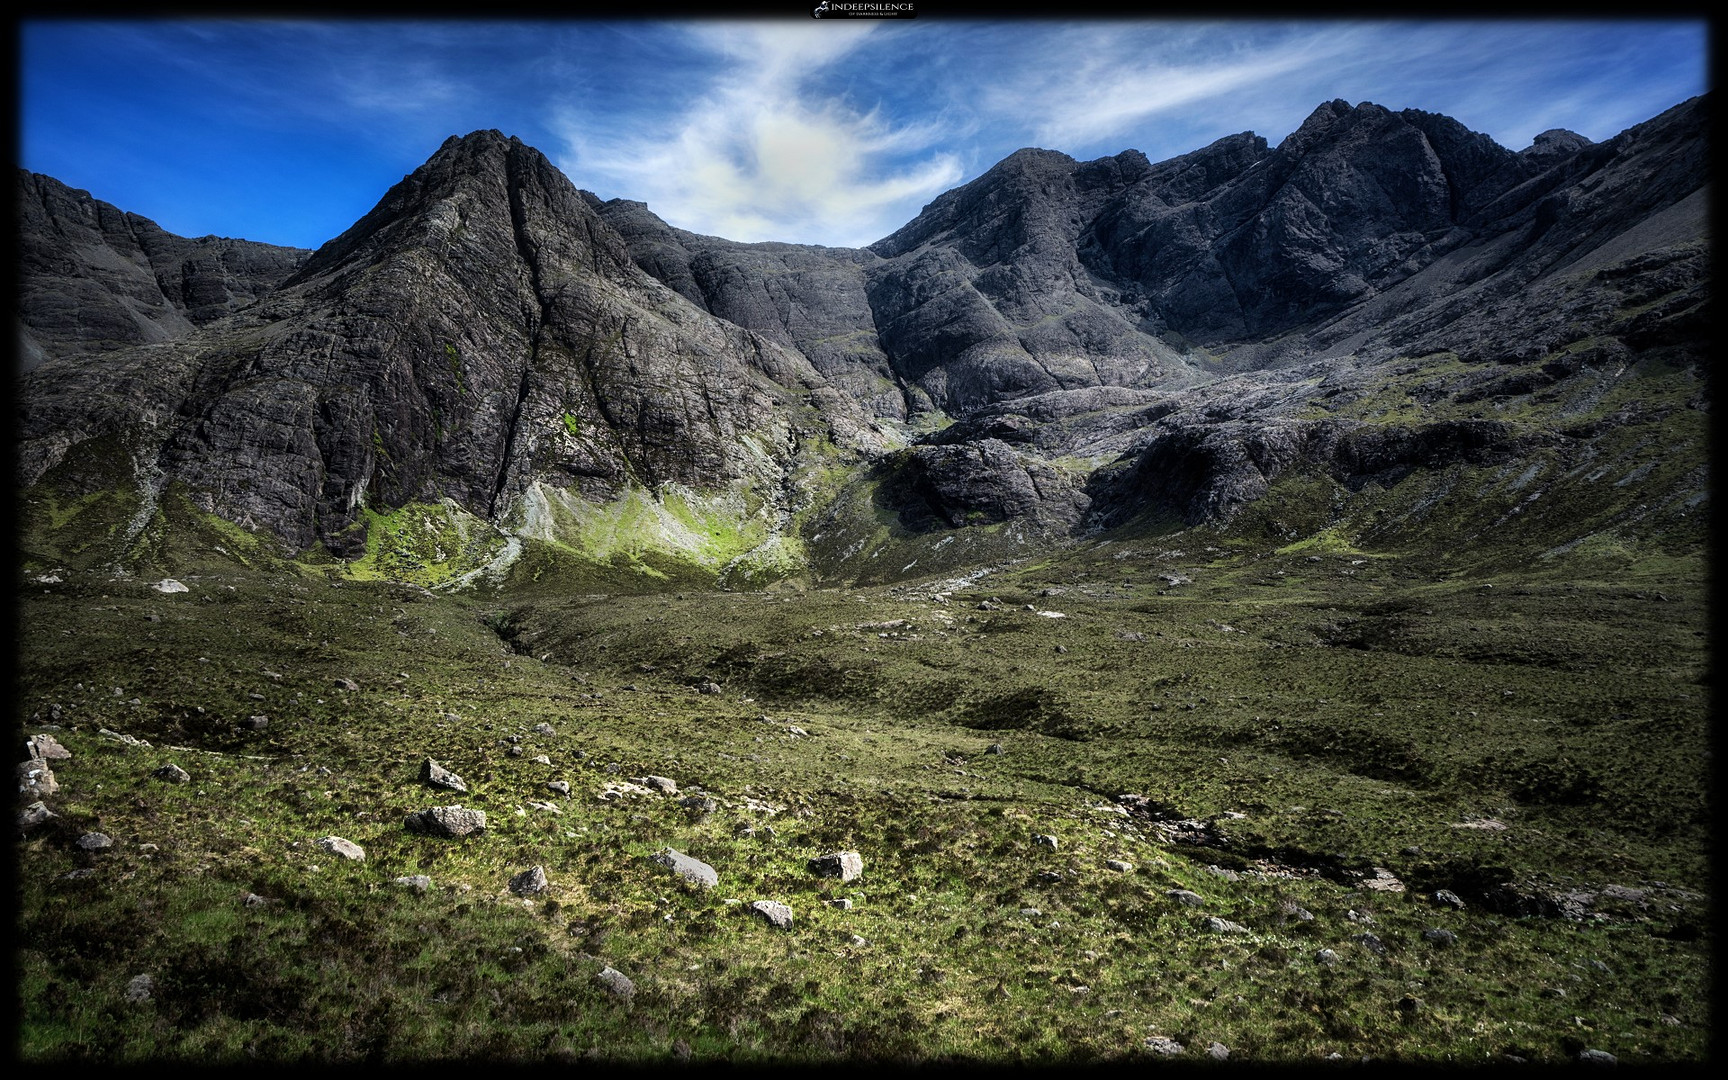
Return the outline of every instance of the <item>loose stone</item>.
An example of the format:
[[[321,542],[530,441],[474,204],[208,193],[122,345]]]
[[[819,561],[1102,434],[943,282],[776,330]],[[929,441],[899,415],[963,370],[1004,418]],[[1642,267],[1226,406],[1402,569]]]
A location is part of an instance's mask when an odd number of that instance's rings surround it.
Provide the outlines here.
[[[511,877],[509,884],[509,890],[517,895],[526,897],[540,893],[549,886],[543,866],[537,865]]]
[[[700,888],[711,888],[718,883],[718,875],[714,868],[706,863],[670,848],[666,848],[650,857],[653,861],[667,868],[680,878]]]
[[[639,779],[637,782],[653,790],[666,794],[677,794],[678,788],[676,782],[669,778],[661,776],[648,776]]]
[[[159,779],[173,783],[188,783],[191,779],[191,775],[174,763],[168,763],[152,771],[151,775]]]
[[[1431,928],[1423,930],[1422,937],[1428,942],[1438,947],[1449,947],[1457,943],[1457,935],[1451,930],[1436,928]]]
[[[1185,889],[1173,889],[1165,891],[1167,896],[1186,906],[1203,906],[1205,902],[1203,897],[1193,891]]]
[[[1185,1053],[1185,1046],[1173,1039],[1163,1036],[1149,1036],[1145,1041],[1146,1048],[1153,1053],[1162,1056],[1176,1056]]]
[[[571,790],[570,785],[567,781],[559,780],[554,781],[549,781],[546,786],[550,790],[558,794],[568,797]]]
[[[764,900],[760,900],[750,903],[750,908],[771,926],[777,929],[790,929],[793,922],[793,915],[790,908],[779,902]]]
[[[79,848],[88,851],[100,851],[110,849],[114,842],[111,837],[100,832],[91,832],[78,837],[76,843]]]
[[[462,791],[467,794],[468,787],[458,776],[430,758],[420,762],[420,783],[449,791]]]
[[[1106,866],[1110,869],[1122,873],[1130,873],[1134,870],[1132,864],[1121,860],[1111,859],[1106,861]]]
[[[126,1001],[133,1003],[141,1003],[151,1000],[155,986],[154,978],[148,974],[140,974],[129,980],[125,993]]]
[[[606,966],[597,974],[597,979],[609,992],[618,997],[627,1000],[633,997],[635,990],[634,983],[626,976],[610,966]]]
[[[70,760],[72,754],[50,734],[42,733],[31,737],[26,742],[27,755],[33,759],[45,761]]]
[[[318,847],[330,854],[349,861],[362,862],[366,857],[364,851],[360,846],[346,839],[333,835],[320,838],[316,842]]]
[[[861,875],[863,866],[861,854],[855,851],[841,851],[820,856],[809,860],[807,866],[811,872],[823,877],[838,878],[843,882],[850,882]]]
[[[59,816],[49,810],[44,802],[36,801],[23,809],[17,814],[16,824],[21,833],[29,833],[51,822],[59,820]]]
[[[1033,841],[1035,845],[1047,847],[1053,850],[1059,850],[1059,845],[1058,838],[1052,835],[1042,834],[1034,834]]]
[[[1208,917],[1203,924],[1204,929],[1209,933],[1224,934],[1245,934],[1250,933],[1249,929],[1241,924],[1215,917]]]
[[[1434,892],[1433,899],[1436,904],[1462,910],[1465,906],[1464,901],[1455,893],[1446,889],[1439,889]]]
[[[432,887],[432,881],[428,875],[410,875],[393,878],[392,883],[409,889],[417,894],[424,894]]]
[[[44,761],[35,759],[18,764],[16,769],[18,780],[18,793],[21,799],[39,799],[57,794],[60,789],[53,772]]]
[[[486,830],[486,818],[483,811],[454,806],[436,806],[405,816],[404,828],[411,833],[449,838],[459,838]]]

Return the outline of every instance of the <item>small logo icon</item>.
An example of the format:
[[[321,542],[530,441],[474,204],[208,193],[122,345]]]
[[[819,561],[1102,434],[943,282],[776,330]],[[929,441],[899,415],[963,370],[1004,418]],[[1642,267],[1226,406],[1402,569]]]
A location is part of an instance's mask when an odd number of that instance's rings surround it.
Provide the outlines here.
[[[830,6],[827,0],[823,0],[815,8],[812,13],[814,18],[820,19],[826,16],[830,13]]]

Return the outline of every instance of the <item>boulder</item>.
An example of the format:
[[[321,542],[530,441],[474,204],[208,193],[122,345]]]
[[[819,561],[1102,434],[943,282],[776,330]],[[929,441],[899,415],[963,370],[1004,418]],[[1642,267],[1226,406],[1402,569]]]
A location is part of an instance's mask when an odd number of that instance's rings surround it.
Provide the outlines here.
[[[191,779],[191,775],[174,763],[167,763],[152,771],[151,776],[172,783],[188,783]]]
[[[793,922],[793,914],[789,907],[779,902],[764,900],[756,900],[749,905],[750,909],[762,918],[772,927],[778,929],[791,929]]]
[[[844,883],[861,876],[863,865],[861,854],[855,851],[840,851],[809,859],[807,866],[810,871],[821,877],[838,878]]]
[[[701,861],[670,848],[666,848],[651,856],[651,860],[667,868],[684,881],[701,888],[711,888],[717,884],[718,876],[713,867]]]
[[[362,848],[353,842],[335,835],[319,838],[316,843],[319,848],[330,854],[349,861],[360,862],[365,861],[366,856]]]
[[[114,842],[110,836],[100,832],[92,832],[81,835],[75,843],[80,849],[92,852],[108,850],[113,847]]]
[[[546,890],[549,886],[543,866],[537,865],[513,876],[508,883],[511,892],[524,897],[535,895]]]
[[[606,966],[597,974],[597,979],[608,992],[620,998],[627,1000],[633,997],[635,990],[634,983],[626,976],[610,966]]]
[[[420,762],[420,783],[449,791],[467,791],[469,786],[461,782],[461,778],[430,758]]]
[[[59,790],[59,786],[52,771],[43,760],[34,759],[19,764],[16,769],[18,780],[18,791],[21,801],[37,801],[45,797],[55,795]]]
[[[487,828],[484,811],[463,808],[459,806],[435,806],[407,815],[404,820],[404,828],[410,833],[448,838],[459,838],[483,831]]]
[[[71,754],[52,734],[40,733],[26,740],[27,755],[30,759],[45,761],[70,760]]]

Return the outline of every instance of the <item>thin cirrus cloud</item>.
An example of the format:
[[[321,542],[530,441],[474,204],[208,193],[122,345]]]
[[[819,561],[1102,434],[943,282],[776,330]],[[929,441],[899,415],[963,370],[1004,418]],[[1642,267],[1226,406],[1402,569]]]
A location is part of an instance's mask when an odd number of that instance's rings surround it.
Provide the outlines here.
[[[940,121],[898,121],[873,102],[869,109],[819,86],[835,66],[870,43],[876,25],[859,23],[841,29],[822,25],[734,24],[692,30],[692,38],[713,60],[699,92],[659,119],[610,122],[568,107],[557,126],[570,150],[560,163],[571,176],[602,178],[606,186],[640,199],[673,225],[746,242],[781,240],[849,246],[866,244],[898,227],[924,201],[961,179],[961,162],[952,152],[936,149],[945,132]]]

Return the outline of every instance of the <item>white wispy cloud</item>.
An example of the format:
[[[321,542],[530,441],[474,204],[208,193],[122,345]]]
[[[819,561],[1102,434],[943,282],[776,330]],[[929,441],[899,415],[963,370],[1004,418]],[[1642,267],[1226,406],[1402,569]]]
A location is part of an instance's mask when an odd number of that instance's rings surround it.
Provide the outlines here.
[[[748,242],[771,239],[853,246],[871,242],[901,225],[922,202],[961,179],[960,163],[952,153],[931,149],[944,133],[940,121],[900,123],[872,103],[868,108],[819,88],[823,73],[870,43],[877,24],[860,22],[843,25],[731,23],[694,29],[691,34],[713,61],[699,92],[662,119],[604,118],[578,107],[566,107],[556,125],[570,150],[559,163],[580,184],[598,178],[625,196],[642,199],[665,220],[687,229]]]

